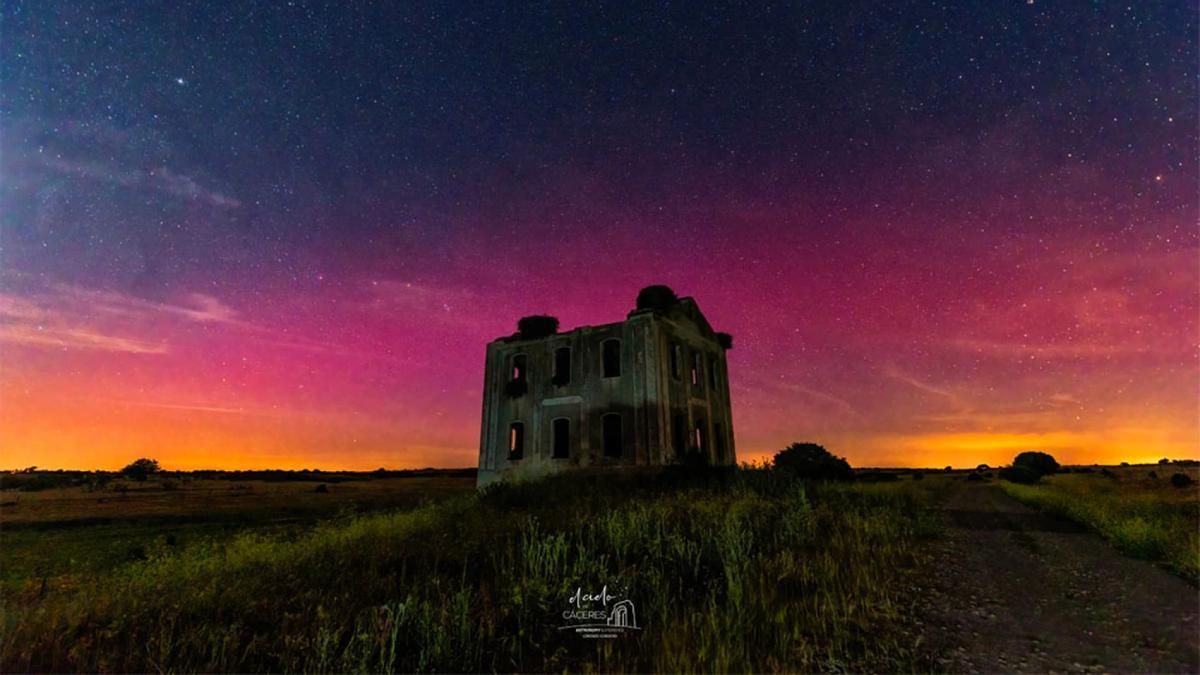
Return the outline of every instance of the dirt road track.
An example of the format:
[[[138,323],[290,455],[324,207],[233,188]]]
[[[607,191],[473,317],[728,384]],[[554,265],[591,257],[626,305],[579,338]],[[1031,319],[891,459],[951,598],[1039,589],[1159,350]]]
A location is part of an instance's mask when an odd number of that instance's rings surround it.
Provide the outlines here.
[[[1126,558],[1100,538],[1067,521],[1037,513],[1006,495],[996,484],[964,482],[956,486],[947,504],[948,531],[922,596],[927,640],[949,656],[933,666],[939,670],[966,672],[1200,672],[1200,591],[1188,582],[1148,562]]]

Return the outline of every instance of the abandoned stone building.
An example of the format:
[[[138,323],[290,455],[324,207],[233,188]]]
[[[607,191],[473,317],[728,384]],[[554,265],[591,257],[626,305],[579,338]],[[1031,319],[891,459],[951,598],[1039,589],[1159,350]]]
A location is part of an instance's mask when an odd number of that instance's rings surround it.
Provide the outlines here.
[[[731,341],[729,334],[715,333],[691,297],[679,298],[666,286],[650,286],[639,293],[637,306],[624,321],[557,332],[557,318],[540,316],[522,318],[517,334],[495,340],[487,345],[478,480],[480,486],[499,480],[532,478],[568,468],[641,467],[691,463],[730,465],[736,464],[726,357]]]

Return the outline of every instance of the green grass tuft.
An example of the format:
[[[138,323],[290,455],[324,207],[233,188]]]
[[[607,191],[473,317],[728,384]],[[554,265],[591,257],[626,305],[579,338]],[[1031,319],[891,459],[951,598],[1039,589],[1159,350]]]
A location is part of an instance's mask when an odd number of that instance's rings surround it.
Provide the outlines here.
[[[0,661],[3,671],[547,671],[558,670],[686,671],[847,670],[898,671],[928,669],[904,589],[906,576],[922,556],[921,540],[938,531],[932,507],[938,481],[829,485],[789,481],[766,469],[745,469],[719,476],[665,481],[561,477],[534,485],[506,486],[410,510],[331,522],[295,538],[256,534],[163,552],[38,598],[6,602]],[[577,586],[590,587],[620,583],[635,602],[644,631],[620,639],[593,642],[555,629],[566,600]]]
[[[1135,557],[1162,562],[1193,582],[1200,581],[1200,496],[1196,490],[1177,489],[1164,482],[1144,478],[1125,471],[1117,481],[1100,475],[1065,474],[1046,477],[1038,485],[1022,485],[1006,482],[1000,484],[1008,494],[1040,510],[1063,516],[1087,526],[1111,541],[1120,550]]]

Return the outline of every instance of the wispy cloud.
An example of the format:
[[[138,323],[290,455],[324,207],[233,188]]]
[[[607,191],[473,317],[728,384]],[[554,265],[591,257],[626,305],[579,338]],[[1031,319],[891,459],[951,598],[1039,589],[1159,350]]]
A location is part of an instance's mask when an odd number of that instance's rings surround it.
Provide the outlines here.
[[[209,405],[184,404],[126,400],[114,399],[113,403],[143,407],[202,412],[209,412],[223,414],[236,414],[240,415],[249,414],[247,409],[239,407],[228,407]]]
[[[130,336],[130,332],[149,327],[152,331],[164,316],[192,322],[248,325],[238,319],[237,312],[214,297],[197,293],[186,295],[186,302],[172,303],[155,302],[112,291],[89,289],[70,284],[52,283],[48,285],[28,287],[18,291],[0,293],[0,342],[53,348],[149,354],[164,354],[170,350],[166,340]]]
[[[162,354],[168,351],[166,344],[107,334],[84,328],[41,326],[13,324],[0,324],[0,342],[5,342],[37,346],[142,354]]]
[[[60,156],[46,157],[41,155],[40,162],[43,167],[59,174],[71,175],[130,188],[144,188],[183,198],[200,201],[216,207],[234,208],[242,205],[238,199],[203,185],[197,179],[163,165],[146,170],[125,168],[114,164],[84,159],[73,159]]]
[[[1006,341],[971,339],[954,339],[944,343],[953,348],[983,355],[1005,357],[1026,357],[1052,359],[1059,358],[1105,358],[1121,355],[1144,353],[1153,351],[1148,345],[1132,344],[1120,344],[1092,342],[1068,343],[1038,343],[1023,341]]]
[[[965,412],[974,408],[960,394],[948,388],[932,384],[918,379],[900,370],[892,365],[888,365],[883,370],[884,375],[891,378],[909,385],[921,391],[943,398],[958,412]]]
[[[60,303],[87,311],[92,314],[111,315],[125,317],[135,317],[156,314],[174,315],[191,321],[248,325],[239,319],[237,311],[213,296],[201,293],[188,293],[181,297],[187,302],[157,302],[110,290],[86,288],[72,284],[54,283],[49,286],[50,295]]]

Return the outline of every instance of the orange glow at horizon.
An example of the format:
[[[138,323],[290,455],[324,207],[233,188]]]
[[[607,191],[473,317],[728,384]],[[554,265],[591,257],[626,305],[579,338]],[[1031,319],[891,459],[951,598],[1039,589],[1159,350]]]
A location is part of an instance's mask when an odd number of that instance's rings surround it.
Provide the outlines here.
[[[18,279],[18,288],[0,294],[4,367],[0,375],[0,468],[116,469],[141,456],[155,457],[166,469],[344,469],[468,467],[476,465],[483,347],[491,338],[510,332],[513,318],[557,304],[559,296],[590,298],[559,313],[565,327],[622,317],[630,301],[625,287],[589,297],[595,281],[584,278],[533,302],[502,287],[468,290],[463,287],[366,278],[341,293],[295,297],[251,313],[231,300],[197,294],[151,303],[129,293]],[[856,466],[920,467],[1002,465],[1023,449],[1048,450],[1065,463],[1110,463],[1196,457],[1200,441],[1193,251],[1122,259],[1083,267],[1050,298],[1043,294],[1044,276],[1032,265],[1008,297],[984,303],[953,284],[930,292],[899,286],[886,298],[843,303],[840,312],[860,319],[846,327],[838,314],[820,315],[820,298],[833,292],[806,278],[814,298],[783,309],[771,301],[741,302],[729,287],[707,287],[701,280],[667,280],[694,295],[716,328],[734,333],[730,370],[738,459],[761,462],[792,441],[818,441]],[[936,329],[897,319],[896,306],[923,312]],[[1145,285],[1142,291],[1112,284],[1116,274]],[[1031,322],[1045,330],[1015,334],[1011,326]],[[954,298],[944,312],[932,300]],[[627,288],[659,280],[632,279]]]

